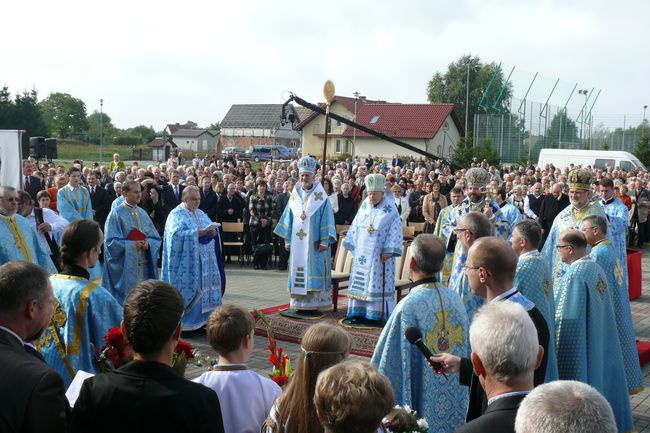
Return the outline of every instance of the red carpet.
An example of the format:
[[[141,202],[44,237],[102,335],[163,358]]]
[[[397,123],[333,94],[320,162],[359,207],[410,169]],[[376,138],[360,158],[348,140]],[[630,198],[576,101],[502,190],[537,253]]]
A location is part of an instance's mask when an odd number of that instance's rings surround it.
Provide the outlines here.
[[[288,308],[288,304],[271,307],[261,310],[272,322],[273,332],[277,340],[293,343],[300,343],[302,335],[308,327],[315,323],[323,321],[330,323],[337,326],[340,319],[345,317],[347,311],[348,299],[344,296],[339,296],[338,311],[334,314],[330,309],[322,319],[316,320],[302,320],[287,318],[280,315],[279,310]],[[366,357],[371,357],[375,346],[381,332],[381,329],[363,330],[341,328],[348,332],[353,339],[352,350],[353,354]],[[256,321],[255,334],[261,336],[267,336],[265,325],[261,320]]]

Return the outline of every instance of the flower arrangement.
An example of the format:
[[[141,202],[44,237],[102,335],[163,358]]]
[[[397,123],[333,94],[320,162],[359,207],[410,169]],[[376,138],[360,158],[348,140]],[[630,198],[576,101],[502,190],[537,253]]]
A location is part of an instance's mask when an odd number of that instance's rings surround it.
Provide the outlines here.
[[[273,381],[281,387],[285,386],[293,374],[293,371],[289,357],[284,353],[282,348],[277,346],[276,340],[273,334],[273,329],[271,320],[264,314],[258,310],[254,310],[255,315],[264,323],[267,332],[268,346],[267,346],[270,352],[268,358],[272,365],[272,370],[269,376]]]
[[[107,372],[116,369],[133,360],[133,351],[126,338],[123,334],[120,327],[113,327],[108,330],[104,337],[104,345],[99,350],[95,350],[95,360],[98,371],[103,372]],[[183,377],[188,361],[197,359],[199,354],[188,341],[179,340],[174,352],[172,362],[172,368]]]
[[[429,428],[428,423],[425,418],[418,418],[417,411],[414,410],[407,405],[402,406],[396,405],[394,409],[382,420],[382,423],[388,432],[393,433],[429,433]]]

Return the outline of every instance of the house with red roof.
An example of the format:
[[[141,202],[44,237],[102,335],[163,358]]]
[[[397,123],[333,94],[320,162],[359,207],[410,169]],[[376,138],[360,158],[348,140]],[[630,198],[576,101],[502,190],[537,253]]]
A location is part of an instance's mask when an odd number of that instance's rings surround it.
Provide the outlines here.
[[[352,120],[356,118],[357,123],[402,141],[443,158],[451,158],[456,144],[462,135],[463,128],[454,110],[454,104],[404,104],[369,100],[365,97],[353,98],[335,96],[329,111]],[[359,156],[371,155],[389,158],[396,154],[407,155],[410,151],[330,118],[328,129],[328,157],[344,154]],[[313,112],[295,127],[303,132],[303,154],[322,155],[325,129],[325,115]]]

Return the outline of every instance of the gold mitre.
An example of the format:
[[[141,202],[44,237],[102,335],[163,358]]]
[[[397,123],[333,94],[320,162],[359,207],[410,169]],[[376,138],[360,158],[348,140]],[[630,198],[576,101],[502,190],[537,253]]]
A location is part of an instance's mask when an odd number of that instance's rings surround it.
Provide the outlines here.
[[[570,190],[572,188],[577,189],[581,189],[589,191],[591,190],[591,186],[592,172],[583,168],[578,168],[571,171],[568,176],[568,184]]]
[[[490,178],[490,175],[488,171],[482,168],[478,167],[474,167],[469,169],[466,174],[465,177],[468,187],[472,187],[485,188],[489,182]]]

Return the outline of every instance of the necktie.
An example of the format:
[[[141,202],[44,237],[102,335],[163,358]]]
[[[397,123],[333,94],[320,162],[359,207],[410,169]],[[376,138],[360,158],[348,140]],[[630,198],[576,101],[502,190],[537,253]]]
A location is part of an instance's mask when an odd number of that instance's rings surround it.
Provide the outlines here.
[[[174,190],[176,199],[178,202],[179,196],[178,186],[176,186],[178,185],[174,186]]]
[[[95,189],[95,187],[91,187],[91,197],[94,197]]]
[[[30,186],[29,176],[25,176],[25,190],[29,193],[31,184]]]

